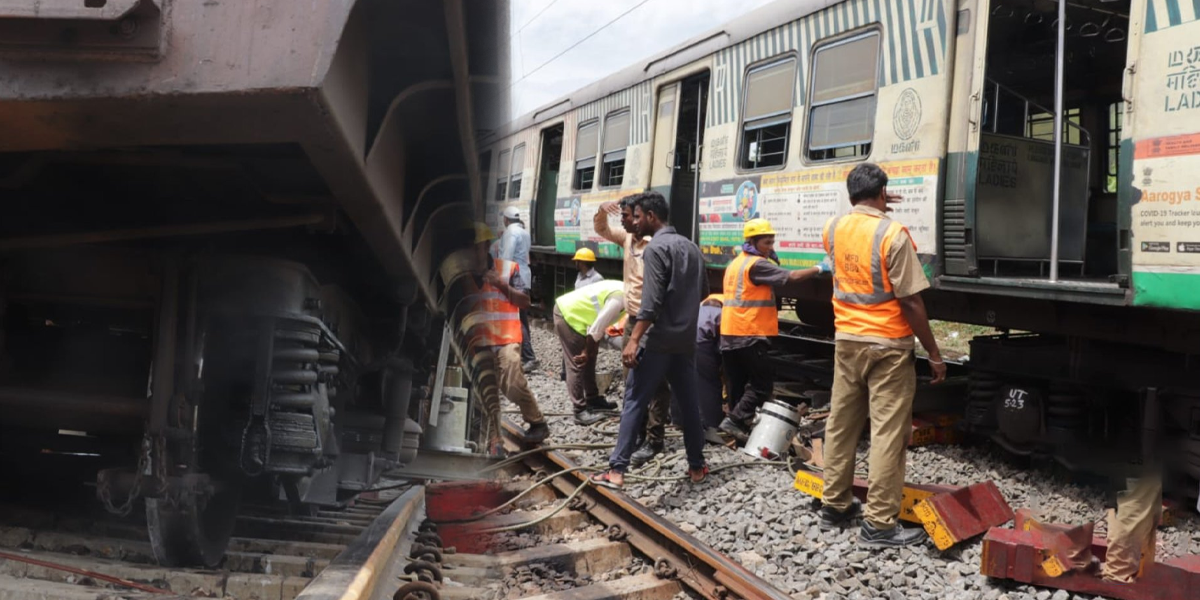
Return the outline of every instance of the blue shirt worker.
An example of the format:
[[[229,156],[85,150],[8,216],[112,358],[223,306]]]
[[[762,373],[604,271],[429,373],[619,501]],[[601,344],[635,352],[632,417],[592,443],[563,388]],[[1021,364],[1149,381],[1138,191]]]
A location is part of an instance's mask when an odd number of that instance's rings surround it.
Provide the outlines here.
[[[667,224],[669,212],[667,201],[660,193],[651,191],[634,196],[634,225],[639,234],[654,236],[644,252],[644,279],[641,308],[629,341],[622,353],[622,362],[630,369],[616,446],[610,458],[610,470],[592,477],[593,484],[620,489],[637,443],[637,438],[645,424],[651,399],[664,379],[668,380],[679,408],[687,459],[689,480],[693,483],[701,483],[709,473],[703,453],[705,439],[696,397],[695,360],[695,341],[698,311],[683,307],[697,307],[708,290],[703,257],[698,247]]]
[[[500,238],[499,259],[513,261],[518,265],[520,276],[527,286],[532,285],[529,255],[532,241],[530,234],[521,220],[518,209],[514,205],[503,210],[504,230]],[[536,356],[533,349],[528,321],[528,308],[522,308],[519,312],[523,337],[521,348],[521,356],[524,372],[530,372],[537,367]]]
[[[596,257],[594,251],[589,248],[584,247],[577,250],[573,258],[578,271],[574,286],[575,291],[589,285],[604,280],[604,276],[595,269]]]

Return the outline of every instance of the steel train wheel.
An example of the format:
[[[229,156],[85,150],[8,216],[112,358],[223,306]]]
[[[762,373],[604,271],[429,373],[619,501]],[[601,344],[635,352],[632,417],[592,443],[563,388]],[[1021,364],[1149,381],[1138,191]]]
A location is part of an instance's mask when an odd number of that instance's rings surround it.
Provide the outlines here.
[[[218,486],[219,491],[207,499],[190,496],[183,497],[177,504],[162,499],[146,499],[146,512],[151,544],[156,559],[161,565],[170,567],[199,565],[213,569],[223,560],[229,541],[232,536],[240,503],[240,491],[238,486]]]

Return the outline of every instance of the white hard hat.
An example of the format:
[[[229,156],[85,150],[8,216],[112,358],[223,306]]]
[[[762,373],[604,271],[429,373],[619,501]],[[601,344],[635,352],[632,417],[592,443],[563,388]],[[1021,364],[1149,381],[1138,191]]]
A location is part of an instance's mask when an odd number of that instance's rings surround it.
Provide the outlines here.
[[[519,211],[517,207],[513,206],[508,206],[510,207],[505,208],[502,214],[506,218],[512,220],[519,220]]]

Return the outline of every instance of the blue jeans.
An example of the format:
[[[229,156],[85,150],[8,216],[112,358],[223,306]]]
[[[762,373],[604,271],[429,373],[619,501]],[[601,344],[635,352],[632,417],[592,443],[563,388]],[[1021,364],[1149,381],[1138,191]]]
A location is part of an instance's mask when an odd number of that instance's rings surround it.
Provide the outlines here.
[[[638,435],[645,427],[651,401],[664,378],[669,382],[679,410],[689,468],[698,469],[704,466],[704,433],[697,401],[694,357],[689,354],[668,354],[639,350],[639,365],[629,371],[619,429],[617,444],[610,458],[610,465],[613,470],[623,473],[628,469],[631,455],[636,449]]]

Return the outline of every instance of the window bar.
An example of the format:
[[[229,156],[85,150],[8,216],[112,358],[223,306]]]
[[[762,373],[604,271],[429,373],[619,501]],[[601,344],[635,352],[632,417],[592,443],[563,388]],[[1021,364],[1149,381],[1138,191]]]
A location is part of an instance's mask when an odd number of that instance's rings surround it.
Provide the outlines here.
[[[1059,230],[1061,193],[1063,127],[1063,100],[1065,44],[1066,0],[1058,0],[1057,43],[1055,66],[1055,103],[1054,144],[1055,148],[1053,186],[1052,219],[1050,269],[1049,282],[1058,282]]]

